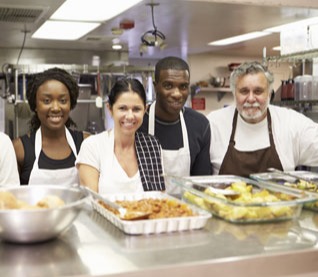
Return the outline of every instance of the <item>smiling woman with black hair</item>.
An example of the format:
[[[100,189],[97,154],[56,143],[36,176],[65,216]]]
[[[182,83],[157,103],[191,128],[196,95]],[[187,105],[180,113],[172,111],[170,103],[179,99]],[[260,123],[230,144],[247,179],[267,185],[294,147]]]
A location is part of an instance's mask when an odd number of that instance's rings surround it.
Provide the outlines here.
[[[143,118],[146,108],[146,94],[143,85],[136,79],[123,79],[116,82],[110,92],[107,106],[114,120],[114,128],[90,137],[84,141],[76,161],[81,184],[89,187],[93,190],[102,194],[109,193],[132,193],[155,190],[165,190],[161,153],[161,147],[158,141],[153,136],[136,131],[142,123]]]
[[[21,184],[49,184],[70,185],[78,183],[78,175],[75,166],[76,157],[82,142],[89,134],[69,129],[69,127],[77,127],[69,116],[71,110],[75,108],[79,92],[79,88],[72,76],[65,70],[58,68],[52,68],[34,75],[28,80],[27,97],[30,108],[34,113],[31,120],[30,133],[15,139],[13,142],[17,158]]]

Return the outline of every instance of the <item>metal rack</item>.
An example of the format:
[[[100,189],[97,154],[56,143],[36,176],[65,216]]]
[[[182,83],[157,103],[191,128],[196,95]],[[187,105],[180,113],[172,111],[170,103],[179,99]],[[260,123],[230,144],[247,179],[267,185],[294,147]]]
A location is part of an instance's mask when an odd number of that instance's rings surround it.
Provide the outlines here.
[[[96,66],[84,64],[80,65],[72,64],[40,64],[20,65],[6,64],[5,72],[3,72],[4,78],[9,79],[11,83],[7,85],[10,89],[2,96],[7,99],[7,104],[14,106],[9,109],[11,115],[13,112],[13,128],[12,132],[8,130],[7,131],[11,137],[15,137],[19,136],[19,123],[18,110],[24,109],[28,108],[26,96],[26,91],[27,75],[38,73],[53,67],[58,67],[64,69],[74,76],[75,79],[79,78],[82,74],[89,75],[96,75],[116,77],[133,77],[138,74],[148,76],[154,72],[154,67],[137,67],[124,64],[118,65]],[[107,101],[107,96],[104,90],[99,87],[98,96],[102,98],[102,109]],[[96,99],[78,99],[77,104],[83,104],[92,105],[96,104]],[[113,83],[110,82],[105,84],[107,92],[109,91]],[[26,125],[23,121],[21,125]],[[8,74],[9,78],[5,75]],[[31,111],[27,112],[31,114]],[[101,119],[105,121],[105,118]]]
[[[289,62],[300,61],[307,60],[311,60],[315,58],[318,58],[318,49],[313,49],[315,50],[310,50],[306,51],[298,52],[291,54],[276,56],[270,56],[266,58],[267,61],[282,62],[282,61]]]

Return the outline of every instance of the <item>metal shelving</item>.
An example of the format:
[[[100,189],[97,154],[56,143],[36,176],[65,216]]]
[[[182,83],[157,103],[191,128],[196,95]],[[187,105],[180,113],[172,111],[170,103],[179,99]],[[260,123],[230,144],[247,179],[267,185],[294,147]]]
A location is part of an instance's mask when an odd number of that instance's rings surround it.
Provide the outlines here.
[[[311,50],[303,51],[285,55],[275,56],[270,56],[266,58],[267,61],[282,62],[280,61],[290,62],[306,60],[311,60],[315,58],[318,58],[318,49],[315,49]]]
[[[217,94],[217,98],[219,102],[223,97],[224,97],[226,93],[231,92],[231,89],[228,87],[198,87],[196,90],[196,94],[203,92],[206,93],[212,92],[216,92]]]

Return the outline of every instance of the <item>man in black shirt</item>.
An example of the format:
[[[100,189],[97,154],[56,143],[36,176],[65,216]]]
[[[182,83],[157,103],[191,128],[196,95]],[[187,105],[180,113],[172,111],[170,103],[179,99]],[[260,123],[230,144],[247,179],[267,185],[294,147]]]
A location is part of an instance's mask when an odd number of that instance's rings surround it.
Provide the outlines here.
[[[177,57],[167,57],[162,59],[156,64],[154,85],[156,93],[156,100],[150,107],[145,114],[142,125],[139,130],[151,134],[155,135],[162,145],[163,153],[163,162],[165,173],[177,176],[204,175],[212,175],[212,170],[209,151],[210,147],[211,132],[209,122],[205,116],[185,106],[184,105],[189,95],[190,77],[189,65],[183,60]]]

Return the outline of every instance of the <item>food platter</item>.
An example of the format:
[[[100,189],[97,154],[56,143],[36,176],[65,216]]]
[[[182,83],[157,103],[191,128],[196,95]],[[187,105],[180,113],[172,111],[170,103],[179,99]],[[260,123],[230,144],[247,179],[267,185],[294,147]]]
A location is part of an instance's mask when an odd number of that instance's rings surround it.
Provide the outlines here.
[[[288,187],[300,191],[305,191],[310,193],[318,198],[318,173],[307,171],[290,171],[286,173],[296,176],[296,177],[289,176],[274,172],[268,172],[253,174],[250,175],[251,178],[259,182],[268,183],[273,183],[284,187]],[[318,213],[318,201],[315,202],[305,203],[304,208],[311,210]]]
[[[214,215],[232,223],[248,223],[271,222],[295,219],[299,216],[304,203],[315,202],[315,197],[303,191],[298,191],[291,188],[280,186],[276,184],[258,182],[250,179],[232,175],[220,175],[218,176],[197,176],[182,178],[170,176],[165,177],[171,183],[178,185],[182,188],[182,199],[188,202],[196,205],[210,212]],[[239,192],[238,196],[235,197],[218,194],[207,193],[207,186],[225,189],[231,189]]]
[[[204,227],[211,216],[211,214],[195,206],[190,205],[165,193],[156,191],[150,191],[152,192],[147,192],[132,194],[119,194],[103,195],[103,197],[111,201],[136,201],[144,199],[168,199],[189,207],[195,215],[191,216],[183,217],[159,218],[155,219],[149,219],[135,220],[131,221],[122,219],[106,208],[102,205],[97,200],[93,199],[91,201],[93,208],[108,220],[125,233],[131,235],[154,234],[171,232],[193,230],[200,229]]]

